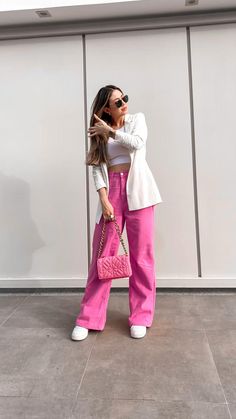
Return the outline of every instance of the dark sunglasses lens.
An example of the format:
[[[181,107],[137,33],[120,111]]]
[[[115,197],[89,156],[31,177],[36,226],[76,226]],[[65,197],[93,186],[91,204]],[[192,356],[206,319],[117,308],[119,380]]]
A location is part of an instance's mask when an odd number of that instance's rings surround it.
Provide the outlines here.
[[[119,108],[122,106],[122,101],[120,98],[119,100],[115,102],[115,103],[118,109]]]
[[[128,95],[126,95],[123,97],[123,101],[126,103],[127,103],[129,98]]]

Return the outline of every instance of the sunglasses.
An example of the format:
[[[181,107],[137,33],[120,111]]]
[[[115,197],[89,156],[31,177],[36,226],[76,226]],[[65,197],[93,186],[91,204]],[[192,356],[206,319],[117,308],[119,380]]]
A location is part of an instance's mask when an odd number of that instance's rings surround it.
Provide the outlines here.
[[[122,106],[123,102],[126,103],[127,103],[129,99],[128,95],[124,95],[126,96],[123,96],[123,98],[119,99],[115,102],[116,107],[119,108]]]

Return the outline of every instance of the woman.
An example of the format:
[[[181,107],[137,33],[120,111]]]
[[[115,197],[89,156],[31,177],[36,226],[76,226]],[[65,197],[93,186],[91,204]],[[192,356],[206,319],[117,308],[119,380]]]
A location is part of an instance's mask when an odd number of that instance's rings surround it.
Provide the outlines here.
[[[156,289],[154,251],[154,206],[162,201],[159,191],[145,158],[146,152],[147,129],[144,113],[128,114],[128,96],[123,94],[121,89],[113,85],[107,85],[99,90],[93,102],[89,133],[91,142],[86,164],[93,166],[93,175],[95,186],[99,196],[92,247],[93,251],[85,292],[72,334],[72,340],[81,340],[87,337],[89,329],[102,331],[105,326],[108,301],[112,281],[102,281],[98,278],[97,269],[97,257],[104,218],[106,222],[106,231],[102,256],[116,255],[118,251],[120,242],[113,222],[109,222],[115,217],[122,233],[125,222],[129,247],[129,252],[132,274],[129,279],[129,299],[130,315],[128,319],[131,337],[140,338],[146,335],[146,327],[150,327],[154,318]]]

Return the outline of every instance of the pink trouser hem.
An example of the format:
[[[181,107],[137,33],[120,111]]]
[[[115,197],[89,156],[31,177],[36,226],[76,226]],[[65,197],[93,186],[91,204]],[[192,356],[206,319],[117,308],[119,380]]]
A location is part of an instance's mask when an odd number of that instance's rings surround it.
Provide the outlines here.
[[[98,327],[92,324],[87,322],[84,322],[81,320],[77,322],[76,323],[77,326],[81,326],[86,328],[90,330],[92,330],[103,331],[104,329],[105,328],[101,329]]]

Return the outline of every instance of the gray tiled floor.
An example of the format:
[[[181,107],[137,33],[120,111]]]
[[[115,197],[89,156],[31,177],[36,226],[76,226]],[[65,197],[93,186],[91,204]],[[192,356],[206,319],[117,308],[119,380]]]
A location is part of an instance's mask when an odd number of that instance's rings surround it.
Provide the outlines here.
[[[157,293],[155,320],[143,339],[134,339],[130,337],[127,319],[129,314],[128,293],[115,293],[111,292],[109,301],[106,326],[103,332],[90,331],[87,339],[79,342],[72,341],[70,337],[83,293],[10,295],[6,294],[0,295],[0,419],[55,419],[85,419],[89,418],[106,419],[150,419],[154,418],[173,419],[223,419],[236,418],[236,294],[232,293]]]

